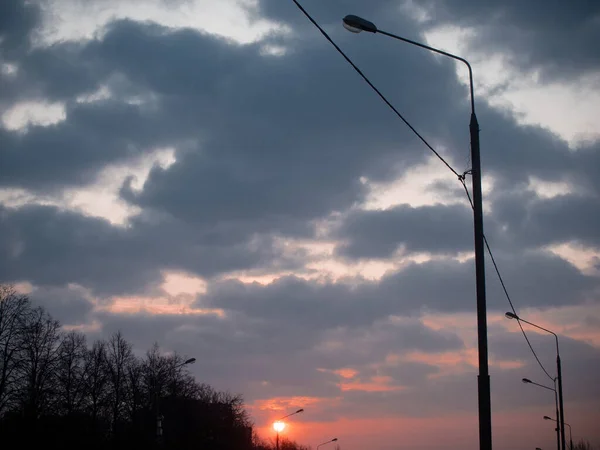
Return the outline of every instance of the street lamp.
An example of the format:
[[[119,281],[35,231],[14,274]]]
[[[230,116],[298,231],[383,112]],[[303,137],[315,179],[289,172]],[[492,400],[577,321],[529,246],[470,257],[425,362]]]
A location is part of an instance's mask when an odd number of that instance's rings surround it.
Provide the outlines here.
[[[279,433],[284,430],[286,425],[285,424],[282,420],[288,417],[304,412],[304,408],[301,408],[294,412],[282,417],[278,419],[273,423],[273,427],[276,432],[276,450],[279,450]]]
[[[556,385],[558,379],[554,378],[554,388],[549,387],[535,382],[527,378],[522,378],[522,382],[526,384],[531,384],[554,392],[555,403],[556,413],[558,418],[559,414],[559,405],[557,392]],[[557,440],[557,450],[560,450],[560,439],[559,426],[558,423],[555,429]]]
[[[573,450],[572,431],[571,425],[565,422],[565,425],[569,427],[570,448],[570,450]],[[556,422],[558,421],[554,418],[547,416],[542,417],[546,420],[550,420]],[[557,425],[558,427],[558,422]]]
[[[162,428],[162,420],[163,416],[159,414],[159,395],[158,390],[156,385],[155,387],[155,401],[156,407],[155,405],[156,413],[156,437],[158,443],[162,436],[163,429]],[[190,358],[185,361],[179,364],[175,365],[172,369],[174,371],[186,365],[195,363],[196,358]],[[156,377],[157,379],[159,374],[158,373]],[[156,384],[156,379],[154,383]]]
[[[326,442],[322,443],[318,445],[317,446],[317,450],[322,446],[333,442],[337,442],[339,440],[336,438],[334,438]]]
[[[511,312],[506,312],[505,314],[506,318],[518,320],[553,335],[555,339],[556,347],[556,360],[557,370],[558,392],[558,396],[560,411],[560,415],[559,420],[561,436],[562,449],[566,450],[565,426],[564,419],[564,406],[563,399],[562,376],[561,361],[560,357],[558,337],[557,334],[547,329],[526,320],[520,317],[515,313]]]
[[[478,382],[479,437],[481,450],[491,450],[492,446],[491,406],[490,383],[488,359],[485,273],[484,256],[483,209],[482,197],[479,128],[475,110],[472,68],[466,59],[403,37],[379,30],[374,23],[354,15],[347,15],[343,20],[343,26],[354,34],[363,31],[382,34],[393,38],[464,63],[468,67],[469,79],[471,111],[470,124],[471,155],[472,167],[470,172],[472,177],[474,223],[474,238],[476,279],[478,346],[479,369]]]

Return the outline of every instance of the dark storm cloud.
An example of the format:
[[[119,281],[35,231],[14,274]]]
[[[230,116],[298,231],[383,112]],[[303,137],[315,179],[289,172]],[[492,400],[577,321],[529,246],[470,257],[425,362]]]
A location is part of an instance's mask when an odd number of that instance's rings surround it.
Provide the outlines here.
[[[212,190],[251,195],[268,185],[274,202],[283,202],[275,196],[295,193],[298,183],[306,190],[309,180],[315,191],[338,189],[332,201],[349,204],[362,194],[356,178],[364,174],[377,178],[394,174],[397,168],[416,162],[426,154],[401,145],[410,135],[396,131],[394,119],[357,80],[323,42],[289,41],[290,54],[280,58],[261,55],[261,44],[242,46],[192,31],[176,31],[124,21],[111,25],[102,39],[84,45],[60,44],[33,52],[22,65],[19,79],[30,79],[39,97],[65,99],[67,87],[71,96],[87,93],[106,83],[116,74],[124,76],[135,89],[155,95],[156,105],[124,106],[123,111],[130,110],[132,123],[117,113],[118,126],[104,140],[83,128],[88,139],[99,140],[108,148],[89,162],[98,166],[129,156],[131,148],[141,151],[150,150],[148,141],[139,135],[136,122],[141,110],[145,113],[145,129],[151,132],[146,137],[158,146],[168,139],[175,147],[182,142],[198,142],[196,153],[180,155],[182,160],[165,176],[150,179],[148,190],[137,200],[141,205],[167,204],[181,214],[190,211],[193,200],[171,198],[175,188],[163,184],[197,175],[201,183],[206,170],[226,172],[222,178],[228,188],[211,185]],[[50,180],[53,170],[35,185],[35,178],[27,179],[18,164],[27,167],[31,160],[19,155],[28,155],[28,137],[4,136],[10,162],[11,185],[40,188],[44,185],[78,183],[79,179],[67,172],[87,168],[76,163],[90,157],[89,152],[74,153],[72,149],[91,146],[86,137],[69,134],[73,127],[79,128],[78,114],[98,115],[101,125],[103,117],[115,115],[115,102],[99,102],[88,106],[68,106],[66,122],[45,132],[48,151],[35,153],[36,163],[42,165],[47,160],[72,160],[54,180]],[[410,61],[431,79],[428,85],[435,87],[434,95],[445,95],[458,85],[452,74],[450,65],[431,67],[431,60],[418,54]],[[416,103],[419,90],[405,92],[405,101]],[[444,116],[441,107],[427,114],[429,120]],[[395,79],[400,83],[411,78],[410,74],[396,74]],[[379,51],[372,51],[374,61],[386,58]],[[336,78],[337,89],[332,91],[327,81]],[[328,196],[311,197],[317,209],[320,205],[314,200]],[[200,185],[196,191],[203,193],[207,188]],[[248,175],[240,180],[240,170]],[[365,108],[354,108],[365,101]],[[90,72],[98,78],[90,80]]]
[[[472,210],[465,206],[453,204],[445,206],[439,205],[414,208],[408,205],[401,205],[387,210],[357,211],[349,214],[333,235],[345,243],[338,247],[338,252],[343,256],[354,258],[390,258],[399,247],[409,253],[416,252],[430,252],[452,254],[472,249]]]
[[[195,152],[185,152],[169,170],[152,172],[142,194],[125,193],[127,199],[144,207],[160,208],[186,220],[201,221],[218,217],[239,219],[258,214],[269,217],[289,216],[294,219],[309,220],[349,206],[364,197],[365,189],[357,180],[363,175],[380,178],[392,175],[398,169],[420,160],[425,154],[402,145],[407,135],[397,134],[391,118],[384,109],[378,108],[375,100],[331,53],[329,48],[322,45],[292,48],[290,54],[282,57],[258,56],[258,48],[245,48],[245,55],[229,67],[228,48],[216,61],[209,73],[227,74],[218,83],[211,79],[202,85],[188,85],[186,96],[169,98],[168,109],[178,112],[184,119],[201,117],[200,145]],[[162,43],[154,57],[161,60],[161,47],[184,56],[200,37],[175,33],[161,38]],[[156,47],[152,36],[128,31],[130,45],[120,48],[129,62],[137,47]],[[150,89],[159,93],[172,88],[163,85],[160,76],[145,75],[144,80]],[[171,69],[175,73],[200,70],[203,65],[189,66],[174,60]],[[129,77],[138,77],[137,71],[124,67]],[[374,108],[357,108],[353,106],[364,102]],[[202,115],[206,105],[211,107],[208,116]],[[328,83],[336,78],[335,89]],[[208,93],[219,94],[213,98]]]
[[[26,188],[42,191],[61,188],[67,185],[86,185],[93,182],[99,170],[109,163],[138,156],[149,150],[171,143],[172,136],[166,136],[160,132],[161,124],[155,114],[143,107],[108,101],[103,103],[102,108],[95,104],[73,105],[67,109],[68,120],[52,126],[33,126],[25,135],[0,129],[0,141],[3,145],[2,185],[6,186]]]
[[[63,325],[78,325],[87,323],[90,313],[94,306],[90,300],[85,297],[84,293],[75,288],[46,287],[42,286],[36,288],[29,296],[34,305],[43,307],[46,310]]]
[[[294,255],[284,258],[269,236],[248,236],[243,228],[234,227],[200,230],[177,221],[162,220],[159,224],[139,216],[128,228],[118,228],[101,219],[85,217],[77,213],[61,211],[54,207],[28,206],[17,209],[1,208],[0,247],[2,254],[2,281],[28,280],[35,284],[60,286],[67,283],[76,283],[89,288],[97,295],[127,294],[143,291],[161,281],[161,270],[182,270],[209,277],[222,272],[268,266],[274,270],[291,268],[296,264]]]
[[[596,44],[600,39],[600,29],[598,22],[600,15],[600,4],[594,0],[584,0],[573,2],[550,2],[538,0],[524,2],[517,0],[497,0],[481,2],[466,0],[432,0],[420,3],[430,11],[433,23],[441,24],[464,25],[477,28],[477,36],[471,43],[475,49],[488,53],[494,50],[509,51],[519,66],[531,69],[543,69],[542,73],[549,78],[557,78],[574,75],[580,75],[582,71],[597,71],[600,66],[600,51]]]
[[[1,246],[4,264],[1,273],[4,282],[28,280],[35,284],[59,286],[68,283],[76,283],[89,288],[98,295],[123,294],[141,292],[159,282],[161,270],[181,270],[209,277],[225,272],[253,268],[288,270],[300,267],[305,257],[302,253],[284,256],[272,240],[265,235],[247,239],[244,230],[238,233],[236,228],[215,228],[202,230],[174,221],[155,223],[137,220],[128,228],[117,228],[100,219],[86,218],[75,213],[60,212],[53,207],[31,207],[3,210]],[[471,262],[464,263],[448,260],[409,265],[397,273],[389,274],[379,282],[355,280],[348,284],[340,283],[319,284],[292,277],[282,278],[267,286],[247,285],[232,281],[214,283],[201,303],[277,320],[302,320],[310,326],[323,327],[347,324],[366,324],[390,314],[410,313],[426,308],[444,311],[459,311],[470,308],[473,295],[473,271]],[[497,257],[512,293],[519,297],[521,305],[556,305],[579,302],[589,298],[597,287],[598,279],[583,274],[560,258],[541,253],[506,255],[499,253]],[[492,295],[498,287],[493,281],[488,284]]]
[[[430,363],[401,362],[397,365],[378,369],[378,375],[392,376],[391,387],[404,386],[403,390],[378,392],[348,391],[344,393],[341,403],[323,404],[323,409],[319,411],[319,418],[330,420],[341,417],[388,417],[393,414],[411,417],[429,417],[454,413],[475,413],[477,406],[477,396],[476,367],[463,363],[437,366],[434,355],[429,355]],[[524,376],[543,384],[552,385],[552,381],[541,372],[519,333],[503,334],[490,333],[489,344],[492,358],[500,355],[502,361],[520,360],[524,366],[504,369],[494,364],[493,358],[490,368],[492,388],[492,405],[494,413],[512,411],[524,407],[548,406],[549,415],[554,409],[554,398],[551,392],[520,382]],[[569,367],[563,362],[564,389],[567,407],[587,405],[593,408],[600,400],[600,388],[593,378],[600,368],[600,350],[582,342],[562,338],[562,355],[569,354]],[[553,362],[555,355],[552,337],[529,334],[551,375],[555,373]],[[371,370],[364,368],[357,377],[373,375]]]
[[[364,197],[365,187],[356,181],[363,174],[374,180],[385,179],[428,155],[404,128],[397,132],[397,122],[323,39],[287,39],[288,54],[282,57],[261,56],[260,44],[241,46],[189,30],[177,31],[125,21],[112,24],[103,38],[81,46],[54,46],[49,52],[69,54],[84,67],[93,67],[99,79],[67,84],[96,87],[117,74],[127,81],[124,88],[154,95],[151,104],[124,105],[115,100],[84,105],[68,105],[66,121],[49,128],[33,127],[25,136],[3,131],[6,176],[2,177],[9,185],[39,189],[89,181],[107,163],[122,160],[165,145],[180,147],[176,163],[167,170],[154,169],[141,194],[123,186],[124,198],[143,207],[163,210],[186,221],[200,223],[246,219],[249,232],[263,229],[307,237],[311,233],[303,223],[329,214],[333,210],[344,210]],[[468,118],[463,87],[458,84],[450,62],[441,64],[426,53],[401,51],[397,58],[389,58],[400,50],[393,43],[346,35],[339,36],[386,91],[398,93],[390,96],[419,125],[427,124],[425,130],[445,141],[451,152],[466,161],[467,133],[460,117]],[[547,132],[533,127],[517,127],[514,122],[482,105],[479,117],[483,127],[484,171],[498,176],[500,184],[526,180],[531,174],[552,180],[575,166],[566,146]],[[30,67],[42,67],[48,81],[42,92],[62,91],[53,83],[70,77],[49,69],[60,64],[34,63],[51,57],[38,53],[31,56]],[[414,24],[402,24],[415,32]]]
[[[258,317],[284,323],[295,321],[303,323],[308,327],[362,326],[393,314],[414,314],[424,310],[451,312],[470,311],[474,301],[474,278],[472,261],[461,263],[454,260],[435,260],[420,264],[410,264],[397,272],[388,274],[378,281],[353,280],[334,283],[317,283],[293,277],[283,277],[268,285],[246,284],[236,281],[219,282],[210,285],[207,294],[201,297],[198,304],[230,309],[252,317]],[[514,256],[496,255],[496,259],[503,270],[503,276],[513,296],[519,299],[520,307],[575,304],[592,298],[599,285],[599,280],[595,277],[585,275],[561,258],[547,253],[525,253]],[[488,288],[491,307],[505,308],[506,304],[499,286],[495,281],[490,280]]]
[[[498,197],[494,203],[495,207],[494,214],[498,221],[507,226],[506,233],[524,246],[532,247],[552,244],[569,243],[575,243],[600,249],[600,202],[596,195],[567,194],[545,199],[541,199],[531,192],[517,192]]]
[[[6,279],[33,277],[43,284],[76,281],[103,293],[130,292],[155,280],[161,268],[183,269],[206,276],[237,269],[292,266],[299,261],[282,261],[270,235],[312,237],[312,221],[346,209],[364,197],[365,187],[357,182],[361,174],[380,181],[417,162],[428,155],[378,101],[323,40],[291,37],[285,42],[289,52],[282,57],[262,56],[260,44],[243,46],[188,30],[174,31],[162,27],[124,21],[113,23],[101,38],[78,47],[56,47],[51,51],[74,51],[83,65],[97,66],[99,79],[89,85],[101,85],[105,76],[121,76],[123,93],[152,93],[153,102],[131,106],[116,99],[83,105],[68,104],[66,121],[52,127],[34,127],[22,135],[2,130],[3,177],[10,185],[43,189],[90,180],[105,164],[145,152],[156,145],[181,144],[176,163],[166,170],[155,167],[140,194],[124,183],[122,196],[165,220],[149,225],[142,216],[129,230],[114,229],[102,221],[35,208],[9,214],[8,228],[24,249],[12,249],[14,262],[5,273]],[[397,91],[394,100],[431,134],[445,140],[452,154],[466,156],[467,136],[461,113],[468,117],[463,87],[458,84],[450,62],[441,63],[424,53],[399,51],[398,46],[345,34],[343,44],[348,47],[352,38],[352,52],[387,89]],[[499,187],[525,182],[531,174],[554,181],[587,166],[586,178],[593,181],[593,152],[570,153],[566,145],[539,127],[517,127],[515,122],[481,105],[485,172],[494,174]],[[403,276],[416,275],[415,285],[405,282],[409,305],[443,304],[433,292],[421,303],[419,287],[435,285],[445,292],[448,283],[461,293],[451,304],[460,304],[471,296],[470,269],[430,265],[422,272],[411,267]],[[355,238],[353,252],[384,255],[399,242],[391,229],[397,219],[390,214],[392,225],[382,218],[356,219],[362,225],[343,228]],[[406,248],[440,252],[463,248],[470,238],[467,216],[442,208],[438,220],[452,226],[451,239],[427,240],[406,226]],[[372,224],[390,232],[387,246],[384,232],[375,243],[369,230]],[[92,239],[76,239],[77,234],[67,230],[106,239],[107,245],[94,244]],[[424,228],[428,223],[406,216],[411,228]],[[578,287],[581,282],[566,264],[566,275]],[[463,281],[458,282],[443,274],[458,270]],[[510,222],[520,221],[525,213],[519,210]],[[417,213],[439,214],[424,207]],[[43,229],[56,221],[57,231]],[[554,276],[561,263],[549,268]],[[49,269],[40,262],[54,262]],[[429,279],[443,279],[439,285]],[[408,29],[417,32],[407,20]]]
[[[279,396],[309,396],[330,397],[339,395],[339,377],[331,372],[342,368],[355,367],[366,377],[372,376],[367,367],[384,360],[392,347],[395,354],[415,350],[429,352],[453,350],[462,347],[462,342],[450,333],[435,331],[425,327],[415,319],[396,324],[381,322],[358,330],[348,327],[332,329],[315,329],[302,322],[278,322],[273,320],[254,318],[228,311],[223,318],[212,315],[200,316],[178,315],[174,316],[126,315],[98,313],[94,316],[104,324],[100,335],[107,336],[120,329],[124,330],[140,353],[154,341],[159,341],[165,350],[173,350],[197,358],[198,363],[192,369],[202,380],[231,389],[251,388],[247,395],[249,399]],[[409,366],[403,373],[402,378],[406,383],[415,379]],[[414,370],[423,371],[422,365],[416,364]]]
[[[40,16],[39,8],[35,5],[21,0],[3,0],[0,4],[0,36],[1,50],[0,57],[5,58],[10,60],[15,54],[27,48],[29,44],[30,35],[35,26],[39,24]]]

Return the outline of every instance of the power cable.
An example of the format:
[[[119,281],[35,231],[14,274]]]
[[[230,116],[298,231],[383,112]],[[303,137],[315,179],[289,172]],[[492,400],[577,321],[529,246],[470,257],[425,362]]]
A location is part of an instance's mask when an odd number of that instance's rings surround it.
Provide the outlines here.
[[[515,308],[502,277],[500,271],[485,235],[484,233],[484,242],[491,260],[499,281],[513,313],[518,316]],[[529,347],[537,362],[545,374],[552,380],[555,380],[548,372],[541,362],[528,337],[522,325],[520,320],[517,320],[521,331]],[[462,178],[459,177],[461,184],[462,184],[470,204],[473,209],[474,207],[471,196],[464,180],[464,174]]]
[[[456,176],[460,176],[458,172],[427,142],[424,138],[407,120],[390,102],[381,92],[366,76],[341,49],[330,37],[325,31],[308,13],[298,2],[297,0],[292,0],[295,4],[322,34],[334,47],[364,80],[378,95],[388,106],[410,129],[437,157],[449,170],[453,172]]]
[[[328,34],[312,17],[302,6],[297,0],[292,0],[293,2],[306,17],[321,33],[332,45],[337,51],[352,67],[386,104],[409,128],[444,165],[456,176],[463,186],[472,208],[474,207],[470,194],[464,180],[466,175],[472,171],[469,170],[460,175],[426,140],[389,101],[383,94],[332,39]],[[487,240],[484,234],[484,242],[505,295],[514,314],[516,314],[516,311]],[[543,365],[537,355],[520,321],[517,321],[524,337],[529,347],[540,367],[549,378],[553,379]]]

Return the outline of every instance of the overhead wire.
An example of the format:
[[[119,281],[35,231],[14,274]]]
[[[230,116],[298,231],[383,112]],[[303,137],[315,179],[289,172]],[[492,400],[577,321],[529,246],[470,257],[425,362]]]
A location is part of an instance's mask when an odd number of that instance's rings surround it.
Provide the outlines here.
[[[296,5],[321,33],[335,48],[363,79],[378,95],[388,106],[408,127],[435,155],[445,166],[457,176],[459,176],[459,174],[427,141],[407,120],[391,103],[383,94],[364,74],[330,37],[326,31],[316,22],[297,0],[292,0]]]
[[[484,233],[484,242],[499,281],[513,313],[518,317],[516,310],[507,289],[503,278],[488,242],[487,238]],[[527,343],[538,364],[547,377],[554,380],[542,363],[531,343],[524,329],[520,320],[516,320],[519,326],[523,336]],[[474,209],[474,205],[463,176],[460,180],[472,209]]]
[[[304,8],[297,0],[291,0],[305,16],[320,32],[325,38],[351,66],[371,88],[384,102],[405,124],[442,163],[456,176],[463,186],[472,208],[474,207],[471,196],[465,183],[465,176],[471,172],[469,169],[460,175],[434,148],[410,123],[391,103],[385,96],[369,79],[360,69],[333,40],[329,35]],[[484,234],[484,242],[505,295],[514,314],[517,315],[516,311],[488,242]],[[543,365],[533,347],[520,321],[521,320],[517,320],[522,333],[529,347],[537,362],[543,371],[550,379],[554,379],[548,372]]]

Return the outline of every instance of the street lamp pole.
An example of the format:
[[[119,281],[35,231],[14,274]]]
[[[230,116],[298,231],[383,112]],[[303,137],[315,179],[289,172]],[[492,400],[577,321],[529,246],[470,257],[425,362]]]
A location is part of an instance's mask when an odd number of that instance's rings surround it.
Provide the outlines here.
[[[558,417],[560,426],[562,450],[566,450],[565,424],[564,419],[563,387],[562,386],[562,371],[560,354],[559,349],[559,343],[557,334],[545,328],[523,319],[513,312],[508,312],[504,315],[510,319],[514,319],[518,320],[553,335],[555,339],[556,349],[557,381],[558,379],[558,395],[560,411],[560,417]]]
[[[281,421],[288,417],[304,412],[304,411],[303,407],[294,412],[282,417],[278,419],[274,422],[273,426],[276,432],[276,450],[279,450],[279,434],[285,427],[285,423]]]
[[[572,429],[570,424],[565,422],[565,425],[569,427],[570,449],[571,450],[573,450],[574,446],[573,447],[572,433]],[[545,421],[546,420],[550,420],[556,422],[558,427],[558,423],[557,420],[548,416],[544,416]]]
[[[490,381],[488,362],[487,319],[487,311],[485,278],[483,216],[483,207],[482,196],[479,127],[475,109],[472,67],[466,59],[452,54],[403,37],[380,30],[371,22],[353,15],[348,15],[343,20],[344,27],[350,31],[356,33],[363,31],[382,34],[464,63],[468,67],[470,95],[471,114],[469,127],[470,131],[472,168],[471,168],[473,199],[475,260],[478,345],[478,360],[479,364],[478,385],[479,437],[480,445],[480,450],[492,450],[491,402]]]
[[[557,378],[554,378],[554,388],[549,387],[535,382],[527,378],[522,378],[522,382],[526,384],[531,384],[554,392],[555,403],[556,413],[557,417],[559,417],[559,405],[556,385],[557,383]],[[559,425],[558,422],[555,429],[556,433],[557,445],[557,450],[561,450],[561,446],[560,433]]]
[[[158,375],[161,375],[163,373],[160,373],[155,376],[155,403],[156,425],[156,441],[160,444],[162,436],[163,431],[162,424],[162,417],[159,412],[159,403],[160,397],[159,395],[157,382],[158,380]],[[185,361],[173,367],[172,370],[174,371],[186,365],[195,363],[196,358],[190,358]]]
[[[336,438],[334,438],[330,440],[325,442],[318,445],[317,446],[317,450],[322,446],[330,443],[338,441],[338,439]]]

